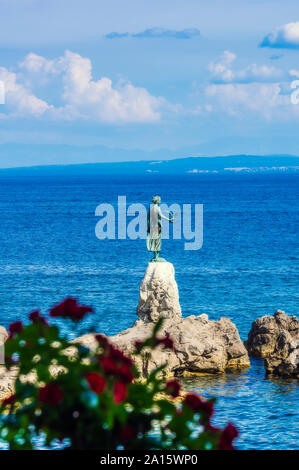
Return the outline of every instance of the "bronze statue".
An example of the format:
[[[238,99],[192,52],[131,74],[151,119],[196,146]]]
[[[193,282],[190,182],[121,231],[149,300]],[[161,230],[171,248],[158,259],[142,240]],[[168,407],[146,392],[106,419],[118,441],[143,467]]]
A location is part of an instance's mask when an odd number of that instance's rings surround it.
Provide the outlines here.
[[[157,195],[152,197],[152,203],[149,209],[147,219],[147,241],[146,239],[147,246],[147,250],[154,253],[154,256],[151,261],[154,262],[162,262],[167,261],[163,258],[159,258],[159,254],[161,250],[161,244],[162,230],[161,219],[165,219],[172,223],[173,223],[173,215],[170,211],[170,218],[163,215],[160,207],[161,200],[160,196]]]

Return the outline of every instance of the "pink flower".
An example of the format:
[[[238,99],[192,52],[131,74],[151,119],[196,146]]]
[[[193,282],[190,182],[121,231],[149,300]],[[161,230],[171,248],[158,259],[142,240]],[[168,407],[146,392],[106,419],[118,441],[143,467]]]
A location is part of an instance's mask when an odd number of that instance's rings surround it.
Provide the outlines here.
[[[127,385],[120,381],[116,381],[113,388],[114,398],[115,403],[120,403],[126,399],[127,395]]]

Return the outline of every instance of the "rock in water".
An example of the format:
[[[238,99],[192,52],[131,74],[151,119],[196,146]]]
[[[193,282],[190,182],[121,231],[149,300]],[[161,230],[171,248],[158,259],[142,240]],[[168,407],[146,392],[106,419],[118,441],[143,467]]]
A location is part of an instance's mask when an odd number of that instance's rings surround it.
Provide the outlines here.
[[[246,344],[247,350],[252,357],[263,358],[270,357],[274,352],[276,348],[278,335],[283,330],[287,331],[294,339],[299,339],[299,322],[296,316],[288,316],[281,310],[277,310],[273,316],[266,315],[259,318],[254,321],[250,330]]]
[[[140,286],[139,300],[137,308],[137,315],[141,322],[146,323],[155,321],[160,317],[178,319],[181,317],[181,309],[179,301],[179,296],[178,287],[175,278],[175,272],[172,264],[168,262],[150,262],[147,268]]]
[[[270,357],[266,358],[264,362],[266,373],[284,377],[290,377],[299,378],[299,339],[295,339],[290,333],[285,330],[281,330],[277,337],[277,339],[274,351]]]
[[[0,346],[4,344],[8,337],[8,334],[6,329],[2,326],[0,326]]]
[[[250,366],[249,358],[245,347],[240,339],[236,326],[227,318],[222,318],[218,321],[207,320],[204,315],[196,316],[192,315],[185,318],[181,318],[174,322],[172,319],[165,319],[158,337],[170,337],[174,343],[174,349],[171,350],[158,346],[149,358],[146,354],[143,358],[135,358],[136,364],[144,378],[155,368],[166,363],[165,375],[170,376],[190,375],[201,373],[220,373],[226,370],[235,370],[245,368]],[[143,323],[139,321],[132,327],[114,336],[107,338],[110,342],[130,356],[134,349],[135,342],[144,340],[151,334],[154,323]],[[86,346],[92,348],[96,345],[94,335],[90,334],[76,339]]]
[[[16,371],[15,369],[8,372],[4,364],[4,359],[2,365],[2,355],[0,350],[0,400],[4,398],[12,393],[14,388],[14,383],[16,375]],[[8,334],[6,329],[2,326],[0,326],[0,348],[4,344],[8,337]]]
[[[145,355],[142,359],[137,358],[136,363],[143,376],[147,376],[153,369],[162,364],[166,363],[165,374],[169,376],[178,375],[187,375],[199,373],[214,373],[223,372],[228,369],[239,369],[251,366],[245,346],[240,339],[236,326],[227,318],[222,318],[218,321],[210,321],[206,314],[196,316],[192,315],[186,318],[182,318],[177,285],[174,276],[174,269],[172,264],[167,262],[155,263],[151,262],[148,266],[140,286],[140,293],[137,311],[138,319],[132,327],[114,336],[108,338],[114,345],[130,356],[133,351],[136,340],[143,340],[151,335],[154,323],[160,317],[165,318],[159,337],[170,337],[174,343],[174,350],[165,350],[162,346],[154,350],[151,357]],[[93,348],[96,344],[94,335],[85,335],[77,340],[89,347]]]

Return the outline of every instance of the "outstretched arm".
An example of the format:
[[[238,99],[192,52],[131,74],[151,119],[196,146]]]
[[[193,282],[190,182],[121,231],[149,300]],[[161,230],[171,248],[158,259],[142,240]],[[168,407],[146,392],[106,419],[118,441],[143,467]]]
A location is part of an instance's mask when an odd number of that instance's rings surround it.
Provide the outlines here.
[[[173,223],[173,217],[171,218],[169,218],[163,215],[160,206],[159,209],[159,214],[161,218],[167,220],[172,223]]]

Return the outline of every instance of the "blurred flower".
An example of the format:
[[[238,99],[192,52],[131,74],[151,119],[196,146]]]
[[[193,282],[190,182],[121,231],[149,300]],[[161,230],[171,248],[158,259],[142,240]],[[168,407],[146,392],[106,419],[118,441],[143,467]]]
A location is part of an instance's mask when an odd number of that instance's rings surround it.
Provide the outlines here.
[[[50,326],[49,325],[46,319],[40,315],[40,314],[39,310],[34,310],[36,311],[32,311],[29,315],[29,320],[33,323],[41,322],[42,323],[46,326]]]
[[[208,421],[208,422],[205,426],[205,430],[209,431],[213,433],[220,432],[221,430],[220,428],[216,427],[210,423],[210,421]]]
[[[3,400],[2,403],[3,407],[4,406],[10,405],[14,403],[16,398],[16,395],[13,394]]]
[[[22,322],[21,321],[17,321],[10,324],[8,329],[10,334],[9,337],[10,338],[14,337],[16,334],[22,331],[24,327]]]
[[[50,383],[44,386],[45,387],[40,388],[38,396],[40,402],[49,404],[54,405],[61,403],[61,402],[63,398],[63,394],[61,389],[57,384],[53,383]]]
[[[173,380],[166,382],[165,387],[166,385],[166,392],[168,392],[171,396],[175,398],[175,397],[179,396],[179,395],[181,388],[180,384],[176,380]]]
[[[234,439],[238,436],[238,431],[234,425],[230,423],[228,423],[222,432],[219,439],[219,448],[222,450],[234,450],[234,447],[232,443]]]
[[[104,371],[108,374],[115,374],[117,371],[117,367],[113,360],[111,358],[107,357],[101,357],[100,356],[99,361]]]
[[[127,364],[123,364],[120,368],[117,369],[117,373],[120,377],[122,381],[129,384],[130,382],[131,384],[134,379],[134,375],[132,371]]]
[[[116,348],[112,345],[110,343],[109,348],[109,357],[120,362],[122,362],[128,365],[132,365],[133,363],[132,359],[128,357],[120,350]]]
[[[203,411],[210,417],[211,417],[214,411],[214,407],[212,402],[205,400],[204,402],[201,398],[194,394],[187,394],[184,400],[184,403],[194,410],[195,412],[199,411]]]
[[[95,338],[100,345],[101,346],[105,349],[109,344],[107,338],[102,334],[97,334],[96,333]]]
[[[134,344],[136,350],[139,352],[142,348],[144,344],[144,342],[139,340],[136,340]]]
[[[106,384],[106,381],[104,377],[103,377],[99,374],[95,372],[89,372],[85,377],[92,391],[93,390],[95,393],[100,394],[101,394],[105,388]]]
[[[116,381],[113,388],[114,397],[114,401],[117,403],[124,401],[127,396],[127,386],[123,382],[117,381]]]
[[[132,439],[136,436],[136,432],[132,427],[127,425],[127,426],[122,427],[120,434],[120,437],[123,442],[124,442],[128,441]]]
[[[65,317],[70,318],[75,321],[81,320],[86,314],[93,311],[92,307],[84,306],[80,306],[75,298],[70,297],[67,298],[59,304],[53,307],[50,311],[50,316],[55,317]]]
[[[174,345],[173,341],[170,337],[166,337],[164,338],[156,338],[156,344],[159,345],[164,345],[165,348],[169,349],[173,349]]]

